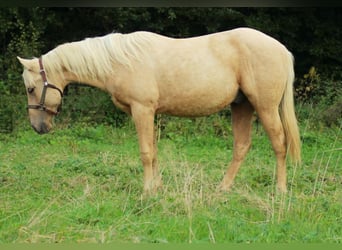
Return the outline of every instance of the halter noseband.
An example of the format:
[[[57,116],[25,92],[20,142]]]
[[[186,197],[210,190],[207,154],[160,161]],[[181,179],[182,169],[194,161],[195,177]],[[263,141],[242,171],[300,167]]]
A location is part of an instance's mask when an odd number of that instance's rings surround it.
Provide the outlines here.
[[[45,105],[46,94],[47,88],[51,88],[57,90],[60,94],[62,99],[63,95],[63,91],[59,89],[59,88],[52,84],[48,83],[45,70],[43,65],[42,58],[42,57],[39,58],[40,74],[41,75],[43,82],[43,88],[41,98],[39,104],[35,105],[29,105],[28,104],[27,109],[35,109],[46,112],[47,113],[53,115],[58,115],[60,111],[60,108],[61,104],[58,108],[57,111],[53,111],[53,110],[47,108]]]

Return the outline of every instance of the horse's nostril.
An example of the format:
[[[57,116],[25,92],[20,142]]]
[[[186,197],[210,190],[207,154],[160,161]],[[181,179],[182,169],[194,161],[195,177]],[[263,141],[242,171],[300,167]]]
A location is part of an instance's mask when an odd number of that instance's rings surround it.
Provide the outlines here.
[[[42,134],[50,132],[49,131],[49,130],[48,126],[44,123],[42,123],[41,126],[41,132]]]
[[[50,130],[48,126],[44,123],[41,123],[40,126],[37,127],[33,125],[31,125],[34,130],[39,134],[44,134],[49,132]]]

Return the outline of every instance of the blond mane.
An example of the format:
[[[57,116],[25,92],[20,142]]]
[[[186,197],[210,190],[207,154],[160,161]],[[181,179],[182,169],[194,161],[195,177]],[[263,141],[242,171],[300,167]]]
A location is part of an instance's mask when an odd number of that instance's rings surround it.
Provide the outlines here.
[[[60,74],[64,69],[75,74],[78,78],[97,79],[103,81],[109,76],[115,74],[115,69],[114,64],[120,64],[130,68],[132,68],[133,61],[142,61],[150,44],[151,38],[157,34],[155,34],[148,32],[136,32],[128,34],[115,33],[100,37],[90,38],[81,41],[62,44],[44,55],[44,66],[48,74],[52,77],[56,74]]]

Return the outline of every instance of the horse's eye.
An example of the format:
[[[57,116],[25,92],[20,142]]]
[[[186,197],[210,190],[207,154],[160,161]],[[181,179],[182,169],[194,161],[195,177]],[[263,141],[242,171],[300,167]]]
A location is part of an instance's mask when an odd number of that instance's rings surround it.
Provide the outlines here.
[[[27,90],[29,94],[33,93],[34,92],[34,88],[28,88]]]

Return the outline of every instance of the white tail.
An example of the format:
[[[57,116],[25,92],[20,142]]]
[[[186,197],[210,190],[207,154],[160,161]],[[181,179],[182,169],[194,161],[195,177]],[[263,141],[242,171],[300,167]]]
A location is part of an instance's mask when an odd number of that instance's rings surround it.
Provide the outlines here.
[[[293,66],[294,58],[290,52],[288,57],[289,61],[288,66],[289,67],[288,72],[288,76],[287,80],[284,94],[281,102],[280,113],[283,126],[285,133],[287,148],[293,162],[297,163],[301,163],[301,146],[298,126],[297,121],[295,114],[294,105],[293,91],[294,71]]]

